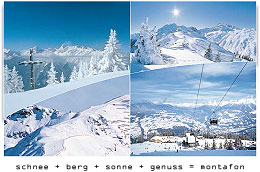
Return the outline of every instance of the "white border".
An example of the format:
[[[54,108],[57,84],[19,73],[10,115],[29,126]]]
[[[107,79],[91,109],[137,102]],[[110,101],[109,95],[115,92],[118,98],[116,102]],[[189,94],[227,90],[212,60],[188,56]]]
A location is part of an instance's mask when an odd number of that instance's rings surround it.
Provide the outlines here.
[[[194,164],[197,168],[197,165],[204,164],[245,164],[246,169],[240,171],[257,172],[260,168],[260,158],[259,149],[260,147],[259,140],[257,140],[257,156],[251,157],[207,157],[203,156],[199,157],[195,156],[185,157],[124,157],[110,157],[92,156],[90,157],[86,156],[82,157],[78,156],[68,157],[4,157],[3,143],[3,121],[1,121],[0,128],[0,133],[1,137],[0,142],[0,148],[1,152],[0,159],[0,171],[6,171],[10,172],[15,171],[15,164],[28,164],[26,163],[35,164],[48,164],[50,169],[47,171],[66,171],[64,168],[66,163],[78,165],[88,165],[88,171],[95,171],[99,172],[106,171],[131,171],[129,170],[104,170],[105,164],[118,164],[133,165],[134,167],[132,171],[137,172],[148,171],[152,171],[148,168],[151,164],[160,165],[177,165],[182,164],[184,169],[182,170],[157,170],[159,171],[200,171],[196,169],[190,170],[188,167],[189,164]],[[0,28],[2,41],[0,42],[2,48],[0,51],[2,55],[2,60],[0,60],[0,64],[1,82],[3,77],[3,42],[4,30],[3,24],[4,20],[3,13],[4,13],[3,0],[1,0],[1,26]],[[257,89],[256,93],[257,99],[257,103],[259,99],[259,78],[258,59],[257,61],[257,74],[256,79]],[[3,88],[1,83],[1,97],[0,102],[1,106],[0,109],[1,114],[3,114]],[[260,124],[258,119],[259,109],[257,104],[257,138],[260,138],[259,129]],[[259,1],[257,1],[257,9],[256,7],[257,15],[257,31],[259,19],[258,14],[258,7]],[[54,166],[58,164],[62,167],[57,170]],[[97,169],[93,168],[97,163],[100,167]],[[144,167],[142,171],[138,166],[142,164]],[[82,169],[80,170],[69,170],[72,171],[83,171]],[[257,34],[257,42],[259,42],[259,37]],[[257,49],[257,55],[259,50],[259,46]],[[219,170],[222,171],[231,171],[229,170]],[[26,170],[18,170],[21,171],[28,171]],[[130,33],[131,31],[131,24],[130,26]],[[12,1],[18,1],[16,0],[9,0]],[[59,1],[65,1],[63,0],[56,0]],[[35,171],[33,170],[27,170],[30,171]],[[44,170],[38,170],[41,171],[46,171]],[[206,171],[211,171],[209,170],[203,170]],[[211,170],[214,171],[219,171],[217,170]],[[108,1],[110,0],[103,0]],[[171,0],[164,0],[169,1]]]

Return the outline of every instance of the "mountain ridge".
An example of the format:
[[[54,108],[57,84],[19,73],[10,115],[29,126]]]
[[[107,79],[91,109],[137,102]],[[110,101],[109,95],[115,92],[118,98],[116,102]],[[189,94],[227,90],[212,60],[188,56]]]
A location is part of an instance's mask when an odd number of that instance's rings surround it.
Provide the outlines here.
[[[192,130],[199,130],[202,132],[214,131],[218,133],[223,133],[227,132],[236,133],[245,131],[245,134],[249,135],[253,132],[256,125],[256,99],[252,96],[251,96],[237,100],[233,100],[227,101],[223,104],[217,109],[216,114],[212,114],[216,106],[213,104],[208,104],[199,105],[195,113],[194,112],[194,106],[184,106],[165,104],[155,104],[151,102],[143,102],[135,103],[131,102],[131,138],[138,137],[141,133],[144,134],[148,132],[158,132],[158,130],[172,130],[177,127],[184,127],[181,132]],[[219,123],[214,129],[209,125],[210,118],[214,118],[212,117],[219,119]],[[249,129],[252,132],[248,132]]]
[[[241,29],[235,26],[227,24],[217,24],[216,26],[199,29],[193,26],[187,27],[183,25],[179,26],[174,23],[170,24],[167,24],[157,29],[157,37],[158,43],[162,48],[166,48],[176,50],[188,49],[192,52],[196,53],[203,57],[206,49],[211,44],[213,56],[216,56],[219,52],[221,55],[221,61],[231,61],[234,59],[239,61],[243,60],[239,58],[246,57],[250,59],[256,60],[256,29],[251,29],[245,28]],[[139,37],[139,33],[132,33],[131,36],[131,50],[133,53],[135,49],[134,44],[135,40]],[[174,53],[168,55],[174,57]],[[168,56],[167,52],[165,55]]]

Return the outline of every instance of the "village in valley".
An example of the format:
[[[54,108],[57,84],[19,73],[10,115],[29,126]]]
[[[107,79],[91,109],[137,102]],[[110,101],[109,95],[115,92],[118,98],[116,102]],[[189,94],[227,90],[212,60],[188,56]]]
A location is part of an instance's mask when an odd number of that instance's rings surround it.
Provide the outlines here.
[[[132,149],[131,154],[134,155],[145,153],[168,152],[168,153],[172,152],[179,153],[179,151],[212,150],[256,150],[256,142],[255,138],[251,139],[248,136],[240,134],[220,134],[212,135],[208,133],[200,134],[194,132],[190,132],[184,133],[178,136],[174,136],[174,133],[168,132],[155,135],[157,134],[153,133],[149,134],[145,140],[143,136],[140,136],[136,139],[132,140]]]

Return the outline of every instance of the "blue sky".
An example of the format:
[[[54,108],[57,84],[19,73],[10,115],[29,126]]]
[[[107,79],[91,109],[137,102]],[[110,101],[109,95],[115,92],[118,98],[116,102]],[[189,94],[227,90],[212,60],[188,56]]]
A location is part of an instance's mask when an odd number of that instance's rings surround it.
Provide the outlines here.
[[[130,21],[130,2],[5,2],[4,9],[4,44],[5,48],[16,50],[26,49],[34,46],[38,46],[42,48],[53,47],[58,47],[65,42],[70,42],[74,45],[83,45],[99,49],[103,49],[109,35],[110,29],[115,29],[118,35],[118,39],[123,51],[128,51],[129,47]]]
[[[200,76],[202,65],[190,65],[192,66],[187,66],[168,68],[133,74],[131,76],[131,102],[137,102],[148,101],[160,103],[167,99],[166,103],[195,103],[197,94]],[[205,64],[200,93],[198,103],[206,103],[215,101],[218,102],[223,96],[245,63],[240,63],[221,63]],[[248,63],[224,100],[226,101],[231,100],[235,100],[249,96],[255,96],[256,80],[256,63],[252,62],[253,63]]]
[[[193,26],[198,28],[211,27],[217,25],[218,23],[229,24],[239,27],[244,28],[256,28],[256,7],[255,2],[131,2],[131,33],[139,32],[141,23],[144,22],[146,17],[149,17],[149,24],[152,26],[157,25],[155,26],[160,27],[166,24],[175,23],[178,25]],[[179,16],[173,17],[172,10],[176,8],[180,11]]]

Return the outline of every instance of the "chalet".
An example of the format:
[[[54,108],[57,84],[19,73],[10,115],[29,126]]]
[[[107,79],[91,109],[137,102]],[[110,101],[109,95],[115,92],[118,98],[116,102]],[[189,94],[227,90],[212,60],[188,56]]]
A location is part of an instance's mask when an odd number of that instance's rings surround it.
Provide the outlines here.
[[[191,133],[186,133],[186,137],[185,144],[187,144],[189,146],[195,146],[196,144],[196,137],[195,136],[190,134]]]
[[[241,140],[242,144],[242,146],[249,150],[256,150],[256,141],[245,140]]]
[[[183,138],[182,137],[174,136],[155,136],[151,138],[150,141],[150,142],[161,143],[175,143],[182,142],[183,140]]]

